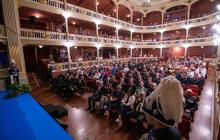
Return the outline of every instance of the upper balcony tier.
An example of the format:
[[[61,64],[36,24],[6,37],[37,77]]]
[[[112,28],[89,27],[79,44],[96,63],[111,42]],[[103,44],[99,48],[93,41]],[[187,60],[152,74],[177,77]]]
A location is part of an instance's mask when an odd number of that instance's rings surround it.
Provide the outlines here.
[[[22,28],[21,31],[21,35],[22,43],[25,45],[29,44],[48,45],[59,45],[70,46],[68,45],[77,46],[97,46],[97,43],[101,45],[101,47],[116,47],[116,45],[120,45],[120,47],[130,47],[132,46],[136,48],[154,48],[165,47],[186,46],[184,47],[191,46],[201,46],[212,45],[216,45],[215,43],[219,42],[219,41],[216,37],[212,37],[196,38],[185,40],[187,39],[177,40],[162,41],[162,43],[159,41],[151,42],[145,41],[147,42],[140,42],[130,41],[120,40],[105,38],[98,38],[94,36],[87,36],[83,35],[69,34],[56,32],[44,31],[40,30],[26,29]]]
[[[35,0],[20,0],[19,2],[20,6],[23,6],[32,8],[37,9],[48,12],[66,16],[66,17],[70,17],[87,21],[92,21],[96,23],[97,24],[103,24],[108,26],[122,29],[131,31],[132,32],[143,33],[162,32],[172,30],[192,28],[191,27],[203,26],[208,24],[215,23],[220,21],[220,11],[215,12],[215,13],[198,18],[190,19],[177,22],[168,23],[160,25],[150,26],[141,26],[132,24],[118,19],[101,14],[75,5],[70,4],[66,4],[66,7],[64,3],[64,2],[57,0],[49,0],[45,1]]]

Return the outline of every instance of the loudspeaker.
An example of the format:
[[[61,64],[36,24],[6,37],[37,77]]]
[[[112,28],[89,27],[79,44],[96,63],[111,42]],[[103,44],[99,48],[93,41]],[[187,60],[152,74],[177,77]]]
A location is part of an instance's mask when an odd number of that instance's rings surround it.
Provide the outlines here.
[[[36,24],[35,23],[35,16],[29,16],[29,23],[32,25]]]

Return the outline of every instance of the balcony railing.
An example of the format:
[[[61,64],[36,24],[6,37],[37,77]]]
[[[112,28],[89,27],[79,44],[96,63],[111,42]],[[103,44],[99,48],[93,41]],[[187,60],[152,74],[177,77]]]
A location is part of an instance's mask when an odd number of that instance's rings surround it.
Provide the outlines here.
[[[119,44],[124,47],[128,47],[131,45],[133,45],[138,48],[139,47],[158,47],[159,45],[163,45],[167,47],[174,45],[179,45],[188,43],[188,44],[196,46],[196,45],[200,45],[203,43],[207,44],[212,45],[216,38],[214,37],[197,38],[191,39],[186,40],[186,39],[179,40],[175,40],[163,41],[162,44],[158,41],[152,42],[140,42],[130,41],[120,40],[105,38],[101,38],[97,39],[97,37],[92,36],[88,36],[73,34],[69,34],[56,32],[44,31],[40,30],[26,29],[22,28],[21,31],[21,35],[22,39],[33,40],[53,41],[56,40],[56,41],[67,42],[67,41],[77,43],[75,44],[80,45],[80,43],[86,43],[91,46],[96,46],[94,45],[98,42],[104,46],[102,47],[112,47],[116,45],[117,44]]]
[[[85,20],[98,19],[103,22],[106,23],[108,23],[109,26],[115,26],[115,24],[122,26],[121,27],[121,28],[128,30],[131,28],[135,30],[135,32],[158,32],[162,29],[171,30],[176,29],[180,29],[184,27],[185,25],[190,24],[194,27],[199,26],[205,25],[207,24],[214,23],[220,20],[218,17],[220,15],[220,11],[217,12],[206,16],[193,19],[176,22],[169,23],[161,25],[149,26],[140,26],[136,25],[111,17],[98,13],[94,12],[94,11],[83,8],[75,5],[69,4],[67,4],[67,11],[74,13],[74,15],[82,15],[80,16],[76,16],[75,18],[83,17],[87,16],[88,18],[83,19]],[[64,10],[64,2],[57,0],[22,0],[27,2],[39,3],[50,6],[50,7],[57,8],[60,10]]]

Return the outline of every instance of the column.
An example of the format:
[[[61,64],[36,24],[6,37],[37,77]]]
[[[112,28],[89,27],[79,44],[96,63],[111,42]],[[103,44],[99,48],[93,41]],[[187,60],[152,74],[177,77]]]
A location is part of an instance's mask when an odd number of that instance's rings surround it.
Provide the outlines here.
[[[95,8],[97,14],[98,12],[98,7],[97,0],[95,0]]]
[[[118,54],[119,50],[118,49],[120,48],[116,47],[116,57],[118,60]]]
[[[68,26],[68,17],[64,17],[65,19],[65,23],[66,33],[68,34],[69,33]]]
[[[218,44],[217,47],[217,58],[220,59],[220,44]]]
[[[163,48],[161,45],[160,50],[160,57],[162,60],[162,56],[163,50],[162,52]]]
[[[64,0],[64,10],[67,11],[67,2],[68,1]]]
[[[187,56],[187,48],[189,47],[185,47],[184,57],[186,58]]]
[[[99,60],[99,48],[97,48],[97,60]]]
[[[144,15],[142,15],[141,20],[141,24],[143,27],[144,23]],[[141,41],[143,41],[143,32],[141,35]]]
[[[133,39],[132,35],[132,31],[130,31],[130,41],[134,40]]]
[[[188,37],[189,29],[186,29],[186,40],[188,44]]]
[[[10,59],[14,59],[16,62],[16,64],[19,69],[20,73],[19,78],[21,83],[28,83],[27,77],[26,74],[25,64],[23,50],[23,46],[21,42],[20,36],[20,27],[19,16],[18,5],[18,1],[16,0],[3,0],[2,3],[3,12],[5,20],[5,25],[6,25],[11,28],[7,28],[5,29],[6,31],[7,41],[9,56]]]
[[[142,53],[143,49],[141,48],[140,47],[141,51],[141,55],[140,53],[141,57],[143,57],[143,51]]]
[[[99,29],[98,24],[96,24],[96,33],[97,41],[99,38],[99,34],[98,29],[98,27]]]
[[[161,32],[160,43],[161,44],[160,49],[160,57],[162,60],[162,55],[163,51],[162,53],[163,48],[162,44],[163,40],[163,32]]]
[[[37,51],[38,47],[35,47],[35,59],[37,66],[38,69],[38,52]]]
[[[70,51],[71,47],[67,47],[68,60],[69,64],[70,63],[72,62],[71,57]]]
[[[133,22],[133,11],[130,12],[130,18],[132,24]]]
[[[160,23],[164,24],[164,15],[165,11],[163,9],[162,14],[162,22]]]
[[[116,17],[118,20],[119,16],[118,18],[119,5],[117,3],[116,8]]]
[[[130,48],[130,58],[134,57],[132,55],[132,48]]]
[[[191,5],[188,5],[188,6],[187,10],[188,8],[187,13],[187,20],[189,20],[190,16]]]
[[[119,40],[119,36],[118,31],[120,29],[116,28],[116,40],[118,41]]]

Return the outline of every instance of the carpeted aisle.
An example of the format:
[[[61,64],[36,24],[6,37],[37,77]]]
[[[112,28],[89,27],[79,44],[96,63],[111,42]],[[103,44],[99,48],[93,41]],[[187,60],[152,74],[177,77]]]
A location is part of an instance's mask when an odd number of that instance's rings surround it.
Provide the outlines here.
[[[14,139],[23,140],[70,140],[72,139],[69,134],[66,133],[47,113],[29,94],[24,94],[12,99],[8,99],[6,100],[1,98],[2,97],[4,93],[0,93],[0,124],[1,124],[0,129],[0,139],[5,140],[16,140]]]

